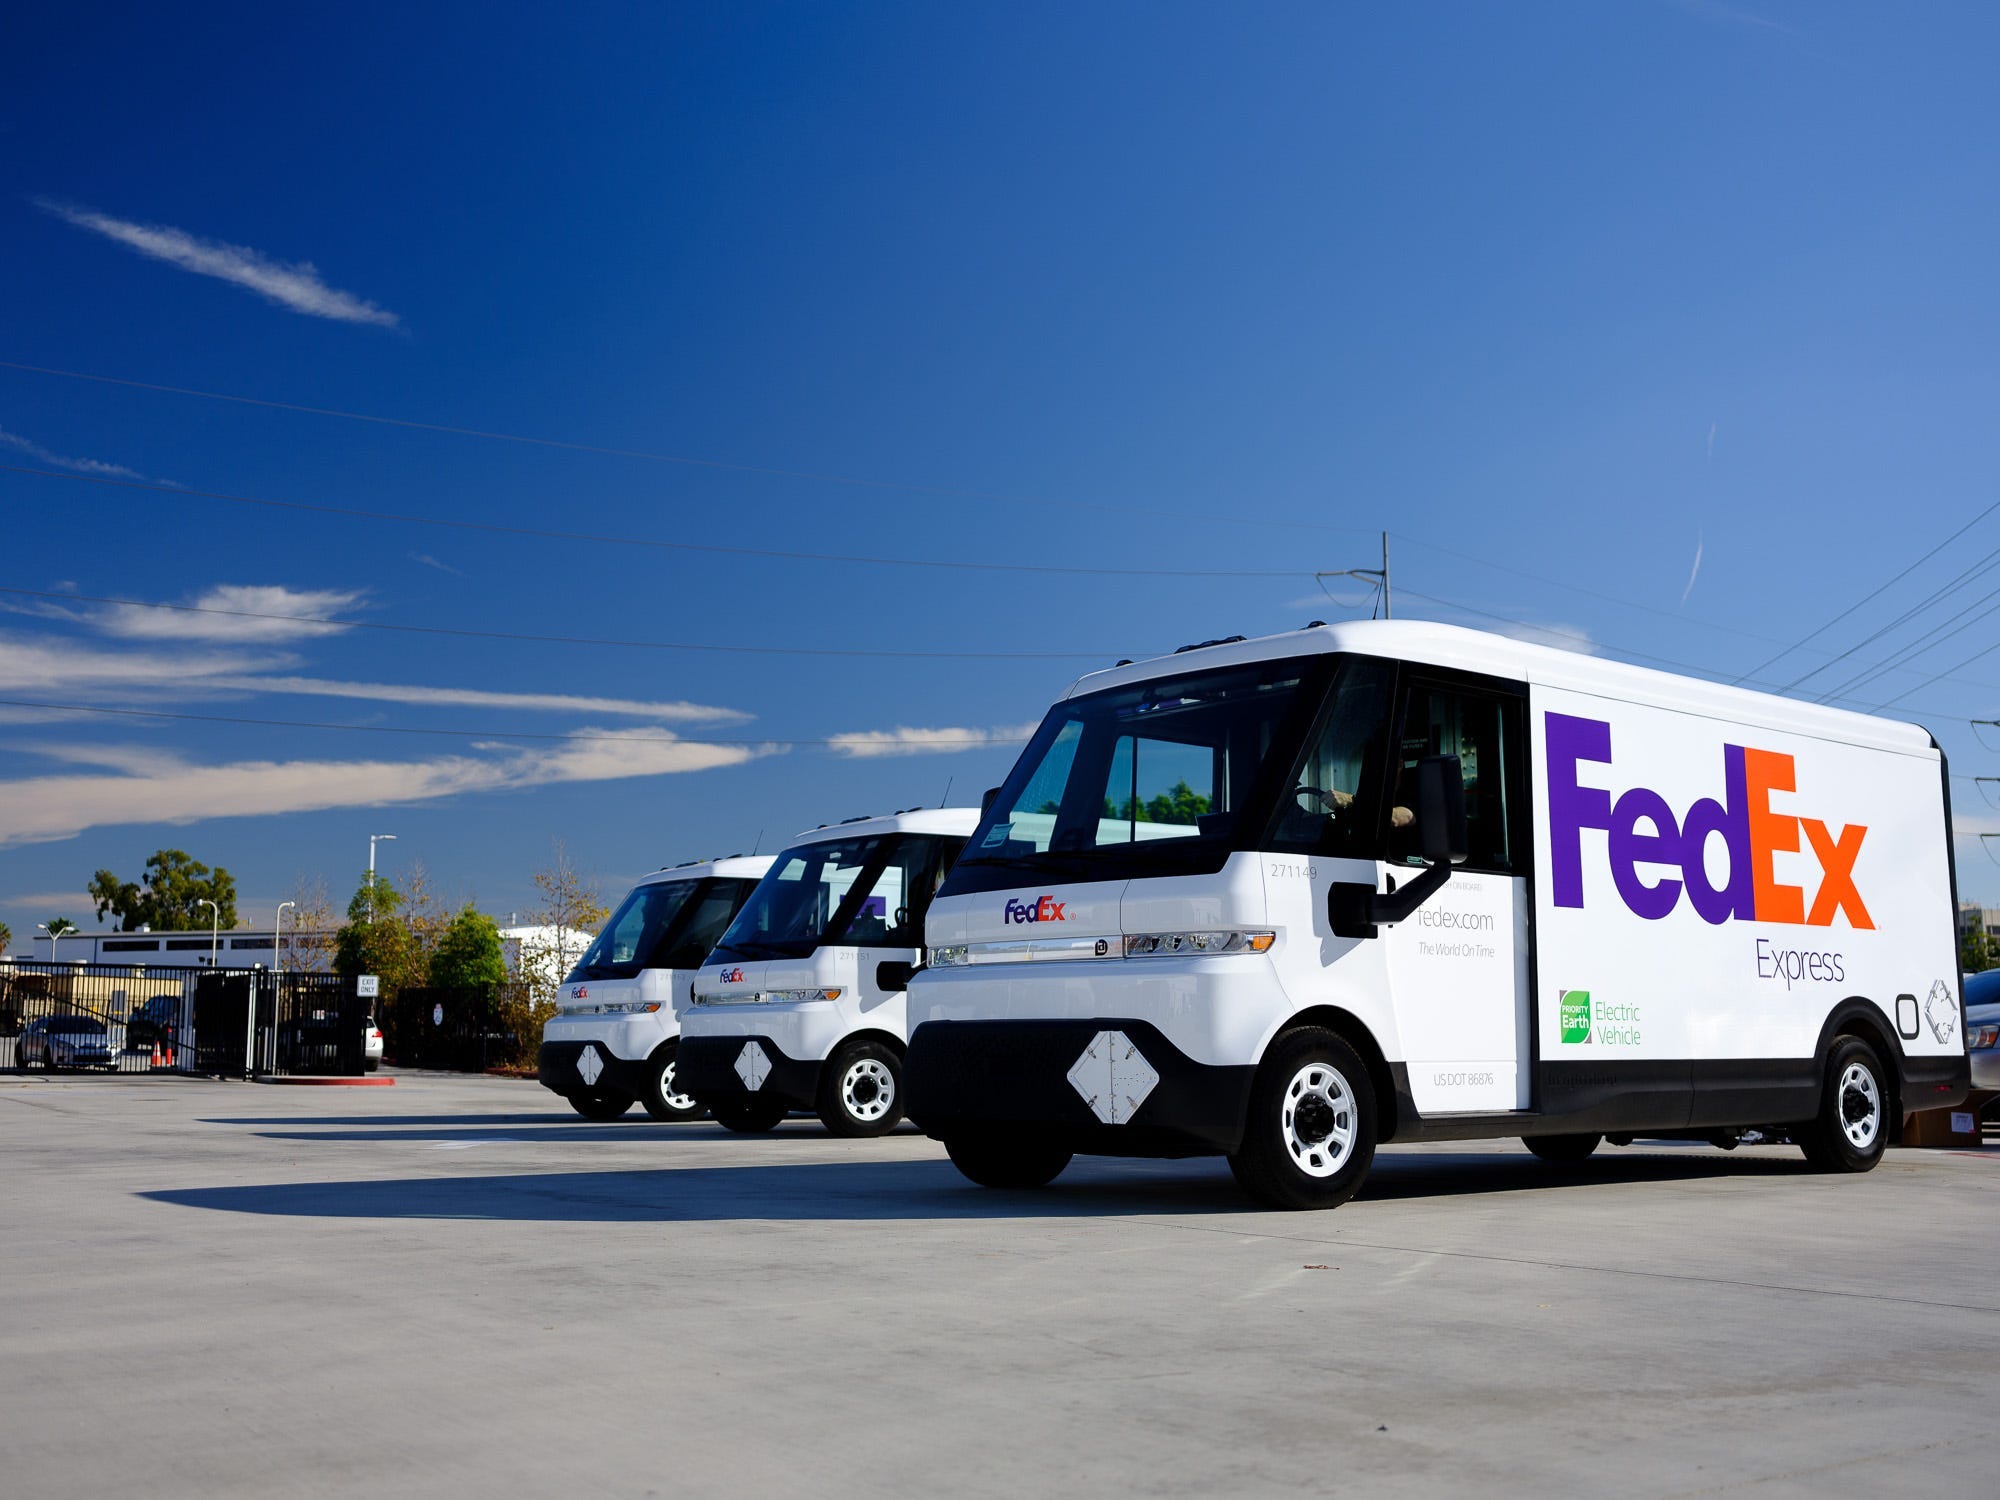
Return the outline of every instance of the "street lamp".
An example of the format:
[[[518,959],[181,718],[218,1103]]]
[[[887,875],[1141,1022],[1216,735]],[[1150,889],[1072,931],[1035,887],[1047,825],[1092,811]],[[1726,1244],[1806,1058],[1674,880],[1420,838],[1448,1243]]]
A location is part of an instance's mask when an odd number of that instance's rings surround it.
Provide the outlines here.
[[[297,903],[293,901],[286,901],[279,904],[274,922],[273,966],[282,972],[282,915],[284,910],[295,907]]]
[[[376,865],[376,844],[381,841],[393,841],[398,836],[391,834],[376,834],[369,837],[368,889],[369,893],[367,920],[372,924],[373,916],[373,900]]]
[[[51,945],[50,960],[52,964],[56,961],[56,953],[57,941],[60,936],[78,930],[63,918],[53,923],[37,923],[37,928],[49,936]]]
[[[274,919],[273,963],[274,989],[273,1023],[269,1035],[269,1066],[275,1071],[276,1034],[282,1010],[284,969],[282,949],[282,917],[284,910],[295,907],[297,903],[293,901],[286,901],[279,904]]]
[[[197,903],[210,906],[212,914],[211,970],[217,968],[217,957],[219,946],[219,906],[213,900],[201,897]]]

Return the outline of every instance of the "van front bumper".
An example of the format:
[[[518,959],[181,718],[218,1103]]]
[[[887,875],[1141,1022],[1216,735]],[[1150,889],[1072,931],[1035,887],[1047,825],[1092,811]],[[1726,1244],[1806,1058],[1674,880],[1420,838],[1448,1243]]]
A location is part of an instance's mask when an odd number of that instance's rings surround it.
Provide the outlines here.
[[[781,1100],[791,1109],[812,1110],[816,1105],[823,1059],[794,1057],[785,1052],[772,1036],[747,1034],[682,1036],[676,1059],[676,1085],[708,1108],[726,1107],[752,1100]],[[747,1066],[739,1070],[746,1048],[755,1048],[763,1054],[763,1075],[752,1090],[744,1074],[756,1079],[759,1070]]]
[[[538,1081],[545,1087],[564,1097],[613,1091],[638,1096],[643,1092],[647,1063],[645,1059],[624,1059],[612,1054],[604,1041],[546,1041],[541,1044],[538,1055]],[[595,1081],[586,1081],[583,1054],[587,1047],[596,1051]]]
[[[1187,1056],[1149,1021],[1096,1016],[1088,1019],[926,1021],[909,1040],[905,1082],[909,1117],[932,1138],[988,1136],[1030,1137],[1060,1144],[1082,1155],[1173,1157],[1234,1153],[1241,1146],[1255,1066],[1206,1065]],[[1107,1124],[1069,1077],[1100,1032],[1121,1032],[1158,1078],[1123,1123]]]

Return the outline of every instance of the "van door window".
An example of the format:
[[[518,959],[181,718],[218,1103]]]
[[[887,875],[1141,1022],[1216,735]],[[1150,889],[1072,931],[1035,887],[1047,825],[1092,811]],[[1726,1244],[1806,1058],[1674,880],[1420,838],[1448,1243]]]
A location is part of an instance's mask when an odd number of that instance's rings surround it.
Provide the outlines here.
[[[1097,846],[1155,838],[1198,836],[1198,820],[1215,810],[1217,750],[1212,746],[1126,735],[1116,741],[1104,802],[1094,841]]]
[[[1389,718],[1392,669],[1388,663],[1359,658],[1345,665],[1336,679],[1319,728],[1294,773],[1292,785],[1281,801],[1278,822],[1269,844],[1276,850],[1374,859],[1382,856],[1382,803],[1389,770]]]
[[[1457,755],[1464,783],[1468,838],[1467,869],[1505,873],[1524,873],[1527,865],[1525,830],[1520,826],[1525,794],[1521,704],[1518,699],[1467,689],[1417,683],[1405,694],[1388,836],[1391,862],[1410,864],[1423,863],[1415,812],[1417,805],[1417,765],[1426,755]]]

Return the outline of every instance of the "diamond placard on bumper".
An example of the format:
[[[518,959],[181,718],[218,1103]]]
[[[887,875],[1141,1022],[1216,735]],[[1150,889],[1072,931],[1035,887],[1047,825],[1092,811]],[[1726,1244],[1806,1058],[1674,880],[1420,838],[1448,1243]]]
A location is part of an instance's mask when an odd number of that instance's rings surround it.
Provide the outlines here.
[[[586,1086],[593,1086],[601,1075],[603,1066],[602,1059],[594,1044],[586,1044],[577,1061],[577,1069]]]
[[[1160,1079],[1156,1070],[1122,1031],[1104,1031],[1097,1033],[1067,1074],[1067,1079],[1100,1120],[1107,1124],[1124,1124],[1132,1118]]]
[[[770,1075],[770,1061],[765,1051],[755,1040],[745,1042],[733,1067],[748,1091],[756,1092]]]

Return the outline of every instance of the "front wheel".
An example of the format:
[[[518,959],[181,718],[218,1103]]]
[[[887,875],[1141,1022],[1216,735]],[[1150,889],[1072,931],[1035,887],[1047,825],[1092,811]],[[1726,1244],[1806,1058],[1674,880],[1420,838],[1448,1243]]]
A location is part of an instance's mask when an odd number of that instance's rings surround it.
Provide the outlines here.
[[[984,1188],[1026,1190],[1046,1186],[1066,1168],[1074,1155],[1069,1149],[1050,1143],[1026,1139],[984,1135],[948,1138],[944,1143],[951,1161],[965,1177]]]
[[[1797,1139],[1808,1162],[1820,1171],[1857,1173],[1871,1170],[1880,1159],[1887,1142],[1891,1094],[1881,1062],[1873,1048],[1856,1036],[1838,1036],[1829,1056],[1821,1109],[1813,1121],[1798,1133]]]
[[[1365,1064],[1350,1044],[1328,1028],[1307,1025],[1281,1035],[1269,1049],[1253,1081],[1248,1121],[1241,1149],[1228,1159],[1238,1183],[1255,1199],[1268,1207],[1291,1210],[1335,1208],[1356,1194],[1371,1165],[1378,1135],[1373,1086]]]
[[[889,1046],[875,1041],[859,1041],[839,1049],[823,1068],[816,1111],[829,1132],[836,1137],[859,1138],[879,1136],[890,1132],[903,1117],[902,1061]]]
[[[647,1114],[656,1121],[685,1122],[700,1119],[704,1108],[691,1096],[679,1091],[676,1084],[676,1048],[670,1044],[663,1047],[649,1061],[641,1102]]]
[[[759,1134],[771,1132],[782,1122],[788,1112],[786,1105],[781,1101],[758,1099],[754,1098],[714,1105],[711,1110],[715,1120],[727,1129],[738,1133]]]
[[[624,1115],[635,1101],[632,1095],[619,1091],[606,1089],[568,1095],[570,1103],[577,1113],[588,1120],[602,1122],[614,1120]]]

